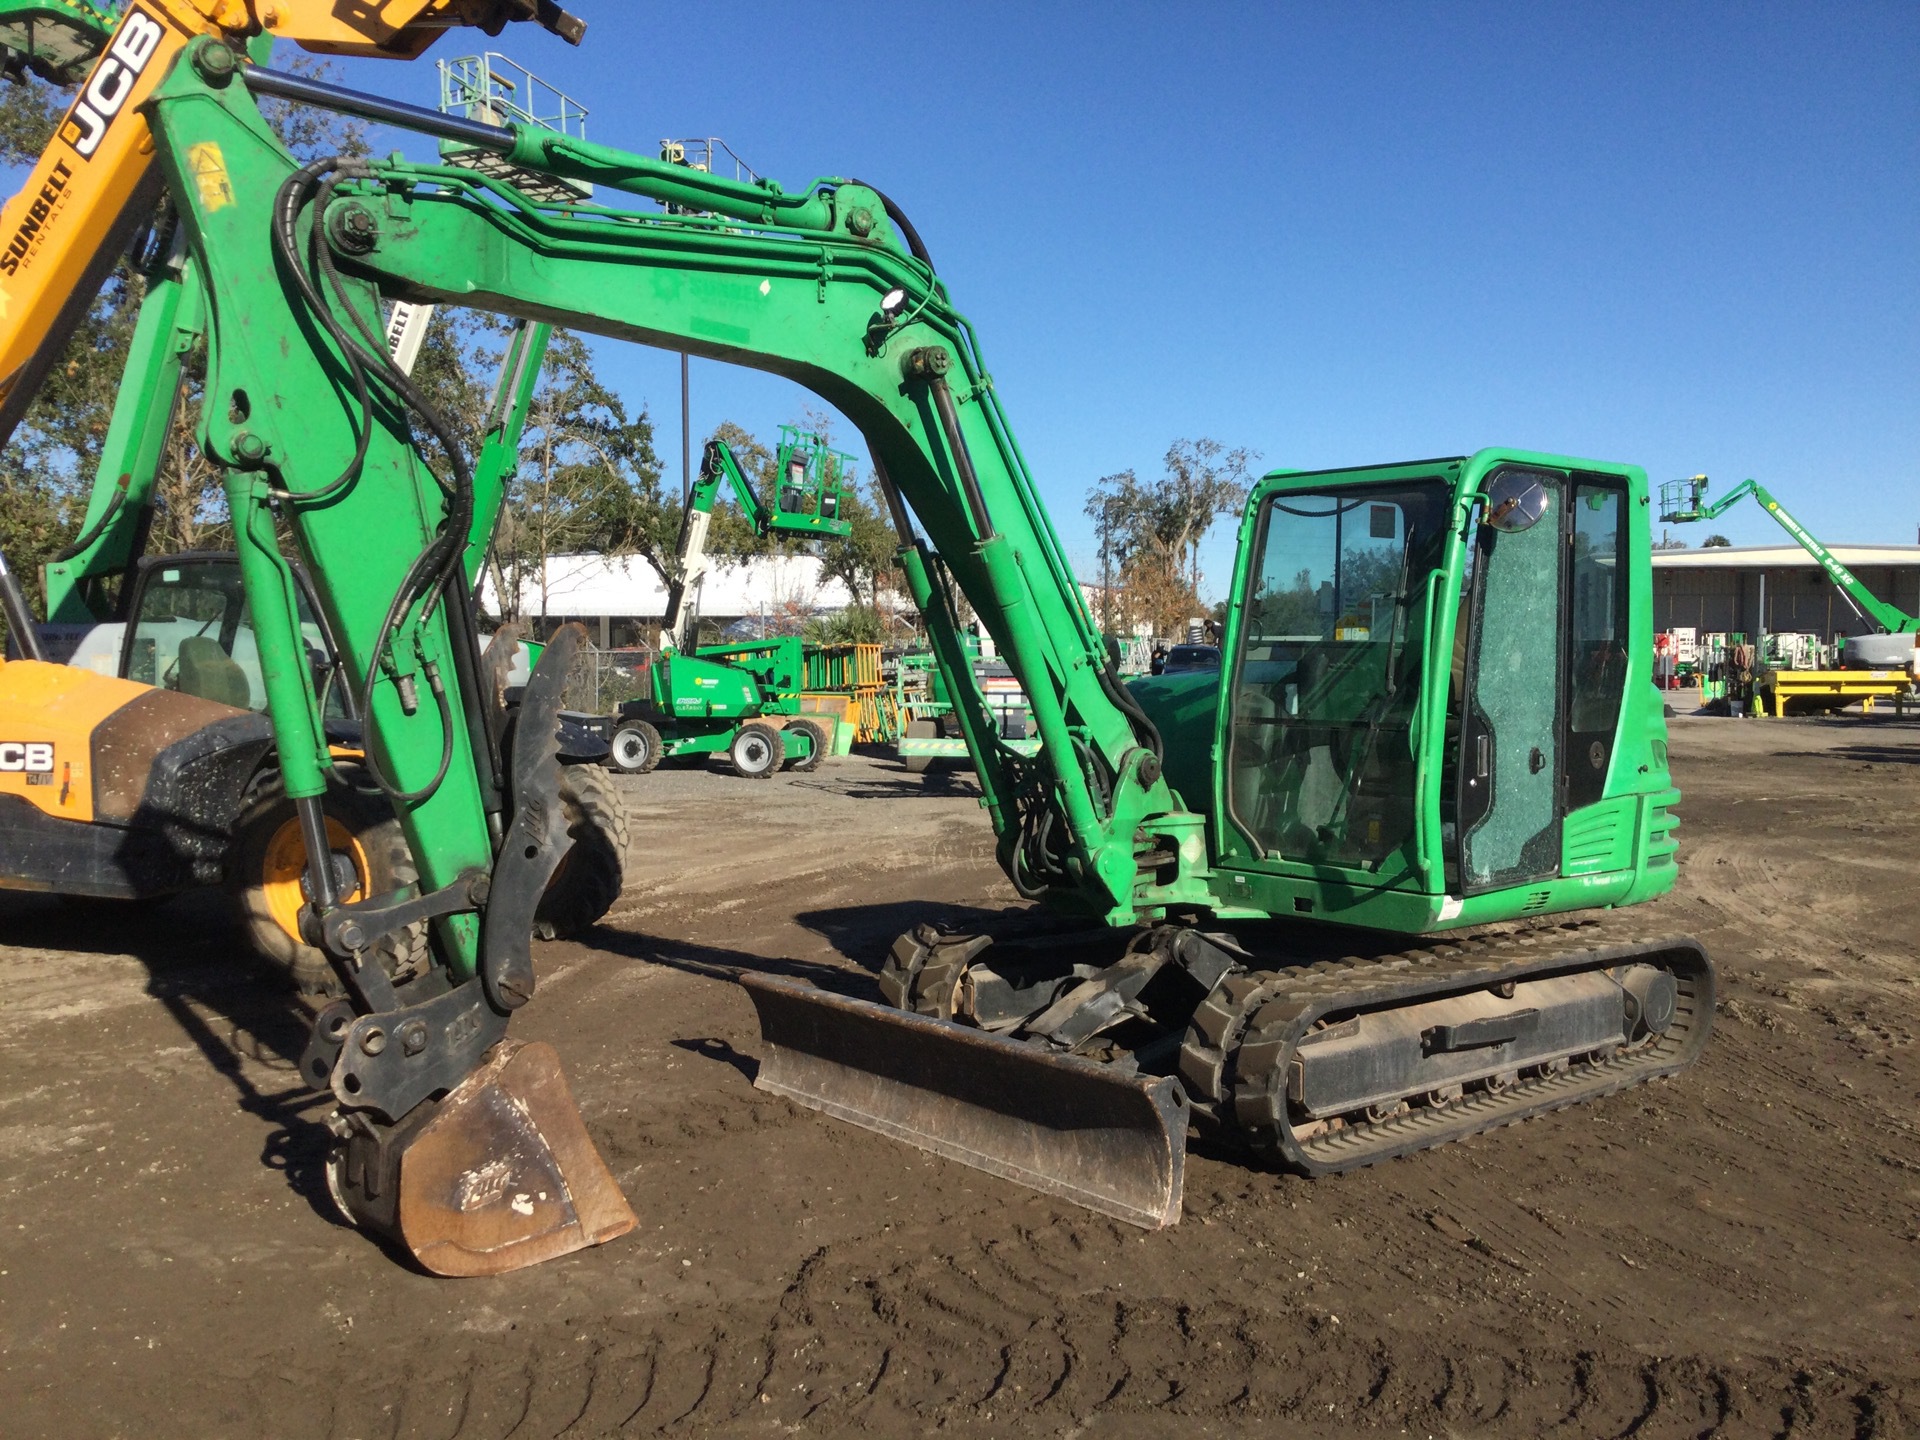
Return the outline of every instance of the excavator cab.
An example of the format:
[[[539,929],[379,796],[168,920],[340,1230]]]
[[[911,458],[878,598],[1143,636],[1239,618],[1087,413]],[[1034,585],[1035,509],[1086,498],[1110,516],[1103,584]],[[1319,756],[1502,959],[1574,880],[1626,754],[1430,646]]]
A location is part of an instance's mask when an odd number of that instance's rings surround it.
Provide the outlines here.
[[[1269,476],[1256,489],[1247,514],[1217,726],[1223,766],[1212,791],[1219,854],[1215,891],[1264,910],[1413,933],[1646,897],[1670,890],[1674,879],[1663,717],[1652,683],[1645,477],[1638,469],[1493,450],[1472,457],[1374,469]]]

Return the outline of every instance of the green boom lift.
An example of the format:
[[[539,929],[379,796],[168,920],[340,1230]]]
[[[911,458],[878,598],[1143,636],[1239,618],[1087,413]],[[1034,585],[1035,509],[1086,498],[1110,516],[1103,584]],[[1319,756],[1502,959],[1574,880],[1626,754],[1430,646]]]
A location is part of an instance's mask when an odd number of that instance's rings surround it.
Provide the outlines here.
[[[1666,524],[1715,519],[1749,494],[1818,562],[1855,613],[1874,629],[1874,633],[1847,637],[1846,660],[1849,668],[1864,670],[1912,669],[1920,639],[1920,618],[1878,599],[1831,551],[1804,528],[1766,488],[1750,477],[1715,501],[1707,501],[1708,476],[1698,475],[1662,484],[1660,492],[1660,520]]]
[[[1243,520],[1223,672],[1131,691],[1119,681],[965,321],[902,207],[869,183],[830,177],[796,190],[723,178],[579,139],[466,122],[245,64],[230,46],[198,39],[159,83],[149,110],[158,161],[210,296],[204,447],[224,464],[288,795],[310,806],[330,764],[290,593],[284,533],[310,572],[421,875],[418,891],[343,904],[325,867],[310,867],[308,919],[352,997],[320,1018],[302,1070],[335,1099],[335,1195],[359,1222],[393,1232],[435,1269],[499,1271],[627,1228],[549,1054],[506,1041],[512,1015],[534,994],[526,940],[538,891],[566,849],[555,811],[551,725],[575,632],[562,629],[537,666],[508,749],[463,615],[501,495],[462,460],[444,477],[426,467],[412,426],[446,427],[394,373],[378,340],[382,300],[470,305],[767,370],[808,386],[863,435],[1012,885],[1064,922],[1113,938],[1108,954],[918,929],[894,945],[875,1005],[749,974],[765,1037],[757,1083],[815,1108],[1147,1226],[1177,1219],[1188,1125],[1209,1125],[1309,1174],[1350,1168],[1608,1093],[1692,1062],[1710,1025],[1713,971],[1698,943],[1621,917],[1564,929],[1536,917],[1633,906],[1673,887],[1675,806],[1652,660],[1647,480],[1633,467],[1517,450],[1263,479]],[[659,205],[551,207],[474,170],[389,159],[291,160],[258,114],[263,96],[323,105],[489,149],[518,165]],[[1025,756],[1001,744],[954,619],[963,593],[1026,692],[1041,750]],[[430,964],[397,983],[360,959],[378,938],[424,918],[433,928]],[[1412,938],[1492,922],[1523,923],[1427,947]],[[1344,927],[1337,949],[1288,923]]]
[[[827,539],[850,534],[851,523],[841,515],[841,494],[851,472],[851,457],[831,449],[823,438],[782,425],[772,500],[763,504],[724,441],[710,440],[683,514],[661,638],[661,655],[643,669],[644,694],[621,705],[611,735],[610,764],[627,773],[647,773],[665,756],[725,754],[738,774],[767,779],[786,763],[801,771],[815,769],[830,747],[827,731],[814,721],[798,717],[803,662],[800,640],[793,638],[757,644],[696,647],[700,583],[713,565],[705,544],[723,481],[756,535],[784,534]]]

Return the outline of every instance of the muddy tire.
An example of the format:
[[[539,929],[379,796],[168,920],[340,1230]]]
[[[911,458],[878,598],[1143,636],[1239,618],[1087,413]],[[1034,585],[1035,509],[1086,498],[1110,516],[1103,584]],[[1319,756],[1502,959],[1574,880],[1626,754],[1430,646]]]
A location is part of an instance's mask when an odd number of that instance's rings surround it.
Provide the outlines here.
[[[777,729],[756,720],[742,726],[727,749],[728,759],[736,773],[746,778],[768,779],[780,769],[784,760],[784,743]]]
[[[790,731],[800,731],[808,737],[811,751],[805,758],[787,762],[787,767],[797,773],[807,773],[816,770],[826,754],[829,743],[825,730],[819,723],[801,718],[790,722],[785,728]]]
[[[255,953],[288,977],[303,994],[338,997],[345,991],[324,954],[299,938],[299,914],[306,900],[303,881],[305,850],[295,809],[275,776],[262,787],[236,822],[226,858],[226,884]],[[416,883],[418,879],[402,830],[384,799],[344,784],[330,787],[323,799],[337,878],[351,882],[344,899],[364,899]],[[420,922],[379,940],[373,948],[390,976],[401,982],[423,972],[430,960],[427,922]]]
[[[878,976],[878,985],[886,1004],[935,1019],[954,1020],[961,984],[972,962],[992,946],[991,937],[979,935],[945,935],[933,926],[923,924],[897,938]]]
[[[613,733],[607,765],[620,773],[645,774],[655,770],[663,757],[663,740],[657,728],[645,720],[631,720],[622,723]]]
[[[630,834],[625,806],[609,775],[598,765],[562,765],[559,792],[573,845],[552,877],[536,911],[535,935],[542,940],[565,939],[583,932],[596,923],[611,909],[622,891]]]

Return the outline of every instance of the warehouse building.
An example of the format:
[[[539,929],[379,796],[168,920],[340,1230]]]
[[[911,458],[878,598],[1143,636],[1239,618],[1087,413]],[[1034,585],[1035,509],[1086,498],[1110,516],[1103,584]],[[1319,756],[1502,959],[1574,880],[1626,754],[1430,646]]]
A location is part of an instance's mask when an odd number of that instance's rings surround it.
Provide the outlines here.
[[[1812,634],[1827,642],[1877,628],[1861,617],[1812,556],[1796,545],[1656,550],[1653,555],[1653,624],[1656,632],[1689,627],[1699,634],[1735,631],[1749,636],[1795,632]],[[1920,614],[1920,545],[1840,545],[1829,549],[1874,596],[1910,614]]]
[[[666,584],[649,562],[637,556],[578,555],[550,556],[542,570],[530,570],[521,577],[518,612],[534,622],[536,633],[543,634],[564,621],[582,621],[594,645],[617,648],[656,643],[669,598]],[[717,566],[706,575],[696,609],[702,621],[723,631],[737,625],[758,635],[796,632],[808,619],[842,610],[852,600],[843,582],[826,575],[820,558],[807,555],[769,555]],[[502,614],[491,574],[482,585],[481,605],[491,615]]]

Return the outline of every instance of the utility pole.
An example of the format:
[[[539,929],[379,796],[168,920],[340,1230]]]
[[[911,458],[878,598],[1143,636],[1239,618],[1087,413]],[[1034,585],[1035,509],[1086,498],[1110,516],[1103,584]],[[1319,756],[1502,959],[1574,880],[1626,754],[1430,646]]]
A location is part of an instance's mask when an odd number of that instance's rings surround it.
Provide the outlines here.
[[[1103,502],[1101,509],[1102,613],[1102,627],[1104,635],[1112,635],[1111,537],[1111,498]]]

